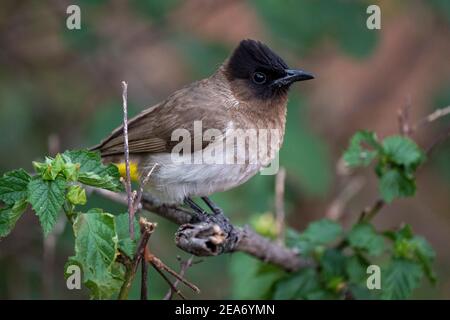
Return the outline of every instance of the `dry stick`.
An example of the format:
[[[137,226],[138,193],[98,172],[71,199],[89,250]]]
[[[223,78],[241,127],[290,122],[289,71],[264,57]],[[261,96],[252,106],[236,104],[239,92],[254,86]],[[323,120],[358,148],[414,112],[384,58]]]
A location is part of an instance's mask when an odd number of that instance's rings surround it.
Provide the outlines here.
[[[123,111],[123,125],[124,147],[124,153],[126,173],[125,188],[126,188],[129,219],[129,230],[131,239],[135,239],[134,228],[134,214],[133,197],[131,189],[130,163],[129,158],[128,128],[127,100],[127,90],[128,84],[124,81],[122,81],[122,85],[123,93],[122,91]]]
[[[284,168],[280,168],[280,169],[276,176],[275,183],[275,203],[276,225],[276,229],[278,233],[277,238],[279,243],[283,243],[284,235],[285,214],[284,201],[286,171]]]

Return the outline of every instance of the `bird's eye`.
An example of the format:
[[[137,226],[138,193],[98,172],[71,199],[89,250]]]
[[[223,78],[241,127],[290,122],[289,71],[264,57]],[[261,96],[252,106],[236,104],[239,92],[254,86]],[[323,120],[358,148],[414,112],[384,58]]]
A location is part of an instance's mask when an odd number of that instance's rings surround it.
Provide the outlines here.
[[[260,84],[264,84],[266,81],[266,75],[264,73],[260,72],[255,72],[252,77],[254,83],[260,85]]]

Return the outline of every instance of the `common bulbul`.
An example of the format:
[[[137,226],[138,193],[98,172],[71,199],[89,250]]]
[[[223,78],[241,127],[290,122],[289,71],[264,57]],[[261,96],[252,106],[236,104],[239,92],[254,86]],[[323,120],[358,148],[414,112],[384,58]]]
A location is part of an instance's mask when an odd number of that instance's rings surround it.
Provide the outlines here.
[[[284,61],[266,45],[258,41],[248,39],[243,40],[213,75],[205,79],[192,83],[173,93],[165,100],[143,111],[128,122],[129,150],[132,171],[142,177],[152,170],[144,189],[162,203],[172,205],[185,203],[197,212],[203,210],[190,198],[201,197],[215,214],[221,211],[207,197],[213,193],[228,190],[244,183],[272,161],[282,143],[285,129],[287,97],[289,88],[294,82],[313,79],[312,75],[302,70],[290,69]],[[92,150],[99,150],[105,162],[123,163],[124,147],[123,125],[114,131]],[[255,144],[245,140],[245,149],[236,147],[235,138],[239,139],[241,134],[250,130],[262,136],[261,132],[279,132]],[[202,155],[207,154],[223,155],[229,146],[236,153],[231,157],[232,163],[213,163],[203,160]],[[190,141],[180,153],[180,133],[186,133],[188,137],[198,139],[198,128],[199,123],[201,143]],[[180,162],[174,160],[174,154],[180,155],[193,161]],[[262,141],[267,141],[268,147],[261,153],[259,149]],[[205,137],[209,130],[214,130],[214,135]]]

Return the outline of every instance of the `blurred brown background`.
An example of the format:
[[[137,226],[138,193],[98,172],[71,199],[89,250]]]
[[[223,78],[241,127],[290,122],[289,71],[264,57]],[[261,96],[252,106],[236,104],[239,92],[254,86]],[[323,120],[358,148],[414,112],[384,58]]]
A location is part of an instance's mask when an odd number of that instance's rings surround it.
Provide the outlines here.
[[[294,86],[290,98],[286,140],[279,160],[288,170],[286,201],[289,225],[300,229],[313,220],[330,214],[330,205],[348,185],[353,184],[355,192],[342,211],[346,225],[353,222],[361,210],[377,197],[376,179],[371,169],[344,174],[338,164],[350,136],[358,129],[375,130],[380,137],[398,132],[397,109],[411,102],[410,118],[413,123],[433,110],[450,105],[450,0],[416,1],[274,1],[202,0],[136,1],[105,0],[65,1],[31,1],[11,0],[0,3],[0,173],[18,167],[31,170],[31,162],[57,150],[86,147],[95,144],[121,122],[120,82],[125,79],[129,84],[129,102],[133,114],[157,102],[183,85],[211,74],[241,39],[252,38],[264,41],[287,60],[288,64],[314,72],[316,80]],[[68,257],[74,253],[71,229],[61,221],[55,234],[43,244],[43,237],[36,217],[30,213],[22,218],[11,235],[0,242],[0,298],[87,298],[87,292],[66,290],[62,267]],[[381,229],[409,222],[416,232],[426,237],[437,251],[436,267],[439,283],[433,287],[426,284],[415,293],[417,298],[450,299],[450,143],[445,143],[419,173],[417,197],[411,199],[396,201],[376,217],[375,224]],[[202,288],[201,298],[255,298],[264,282],[253,280],[253,260],[239,253],[206,259],[188,271],[188,277]],[[273,176],[258,176],[239,188],[214,197],[237,224],[247,223],[256,215],[273,210]],[[175,226],[151,216],[160,223],[150,247],[170,265],[177,268],[176,255],[187,256],[175,247],[173,240]],[[424,147],[450,125],[449,119],[444,119],[417,133],[417,141]],[[382,14],[382,30],[366,29],[366,9],[369,4],[379,4]],[[81,30],[67,30],[66,25],[66,7],[77,3],[81,9]],[[168,288],[157,275],[150,273],[150,297],[159,300]],[[116,214],[126,209],[92,195],[88,206],[102,207]],[[138,288],[134,289],[134,298],[138,297]]]

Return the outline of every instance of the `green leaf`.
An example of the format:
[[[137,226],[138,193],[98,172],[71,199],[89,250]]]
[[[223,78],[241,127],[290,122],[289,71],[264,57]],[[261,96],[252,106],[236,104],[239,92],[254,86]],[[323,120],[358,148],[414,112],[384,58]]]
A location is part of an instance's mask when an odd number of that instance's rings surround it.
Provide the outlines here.
[[[28,200],[39,218],[42,227],[46,236],[52,229],[57,219],[58,214],[65,200],[65,195],[66,183],[65,179],[59,176],[53,181],[43,180],[38,176],[34,176],[28,186]]]
[[[27,187],[29,182],[31,178],[29,174],[23,169],[19,169],[5,173],[0,179],[0,200],[7,204],[12,204],[23,199],[27,198]]]
[[[377,233],[373,225],[366,223],[360,223],[355,225],[354,225],[347,237],[349,243],[353,248],[365,251],[368,254],[372,256],[377,256],[383,253],[385,245],[383,237]]]
[[[392,232],[387,236],[394,241],[394,253],[395,257],[401,258],[417,262],[422,268],[425,274],[431,283],[436,282],[436,276],[432,268],[433,263],[436,255],[432,247],[423,237],[414,235],[411,226],[406,225],[396,232]]]
[[[307,295],[320,289],[319,280],[316,271],[312,268],[305,268],[287,277],[283,278],[275,283],[275,289],[273,299],[291,299],[306,298]]]
[[[437,279],[436,275],[432,268],[433,263],[436,255],[434,250],[428,242],[424,238],[419,236],[415,236],[411,241],[412,241],[414,247],[414,251],[417,259],[421,265],[425,274],[431,283],[435,283]]]
[[[67,198],[72,204],[77,205],[83,205],[87,202],[85,190],[81,186],[77,185],[74,185],[70,186],[68,191],[67,194]]]
[[[324,251],[322,246],[330,243],[338,239],[338,237],[343,233],[342,227],[337,223],[329,219],[322,219],[311,223],[301,235],[292,229],[287,229],[287,242],[289,246],[297,248],[302,254],[307,255],[313,252],[320,254],[320,251]]]
[[[341,278],[341,279],[345,276],[346,272],[346,263],[347,257],[340,251],[336,249],[327,249],[322,256],[320,260],[321,272],[324,277],[326,281],[332,281],[336,278]]]
[[[368,263],[358,255],[353,255],[346,260],[345,270],[350,282],[357,284],[366,284],[367,276],[367,269]]]
[[[114,216],[108,213],[102,212],[98,210],[91,210],[86,213],[79,213],[73,225],[75,237],[75,259],[82,267],[84,275],[84,283],[91,289],[91,293],[94,298],[108,298],[120,288],[119,281],[123,275],[123,271],[115,265],[115,258],[117,253],[118,243]]]
[[[349,147],[344,153],[343,157],[348,166],[352,167],[363,166],[368,166],[378,155],[381,149],[381,145],[379,144],[375,133],[367,131],[359,131],[351,138]]]
[[[66,162],[63,169],[63,173],[67,180],[70,181],[77,181],[78,179],[78,174],[80,167],[80,165],[79,164],[75,164],[70,162]]]
[[[37,173],[41,176],[43,180],[55,180],[57,176],[63,169],[65,164],[63,159],[61,155],[57,154],[55,158],[46,157],[45,161],[44,163],[38,162],[33,162],[33,165]]]
[[[118,240],[118,246],[128,257],[133,258],[136,251],[137,242],[136,239],[131,239],[129,229],[129,220],[128,213],[124,213],[119,215],[115,216],[115,221],[117,230]],[[135,218],[134,225],[135,230],[139,230],[139,223]]]
[[[123,191],[123,186],[120,180],[120,175],[116,166],[112,164],[104,165],[102,164],[100,154],[95,152],[80,150],[78,151],[68,151],[64,152],[63,156],[66,162],[77,163],[80,165],[78,177],[78,181],[84,184],[106,189],[113,191]]]
[[[0,208],[0,238],[5,237],[14,229],[16,223],[26,209],[27,205],[26,199],[23,199],[16,202],[15,204],[5,208]]]
[[[399,165],[403,165],[406,167],[416,168],[420,164],[422,163],[425,158],[424,154],[414,141],[406,137],[395,135],[396,136],[391,136],[384,139],[382,145],[384,154],[387,155],[390,160]]]
[[[394,258],[382,276],[382,298],[387,299],[392,299],[396,300],[401,299],[405,299],[411,296],[414,289],[419,286],[423,273],[421,267],[417,263],[407,260],[399,258]]]
[[[379,185],[380,193],[384,201],[389,203],[396,198],[414,196],[416,189],[415,180],[409,178],[402,172],[396,169],[390,169],[382,174]]]
[[[341,235],[343,231],[341,225],[336,222],[329,219],[321,219],[310,224],[303,233],[302,237],[316,244],[327,244],[332,242],[336,240]]]

